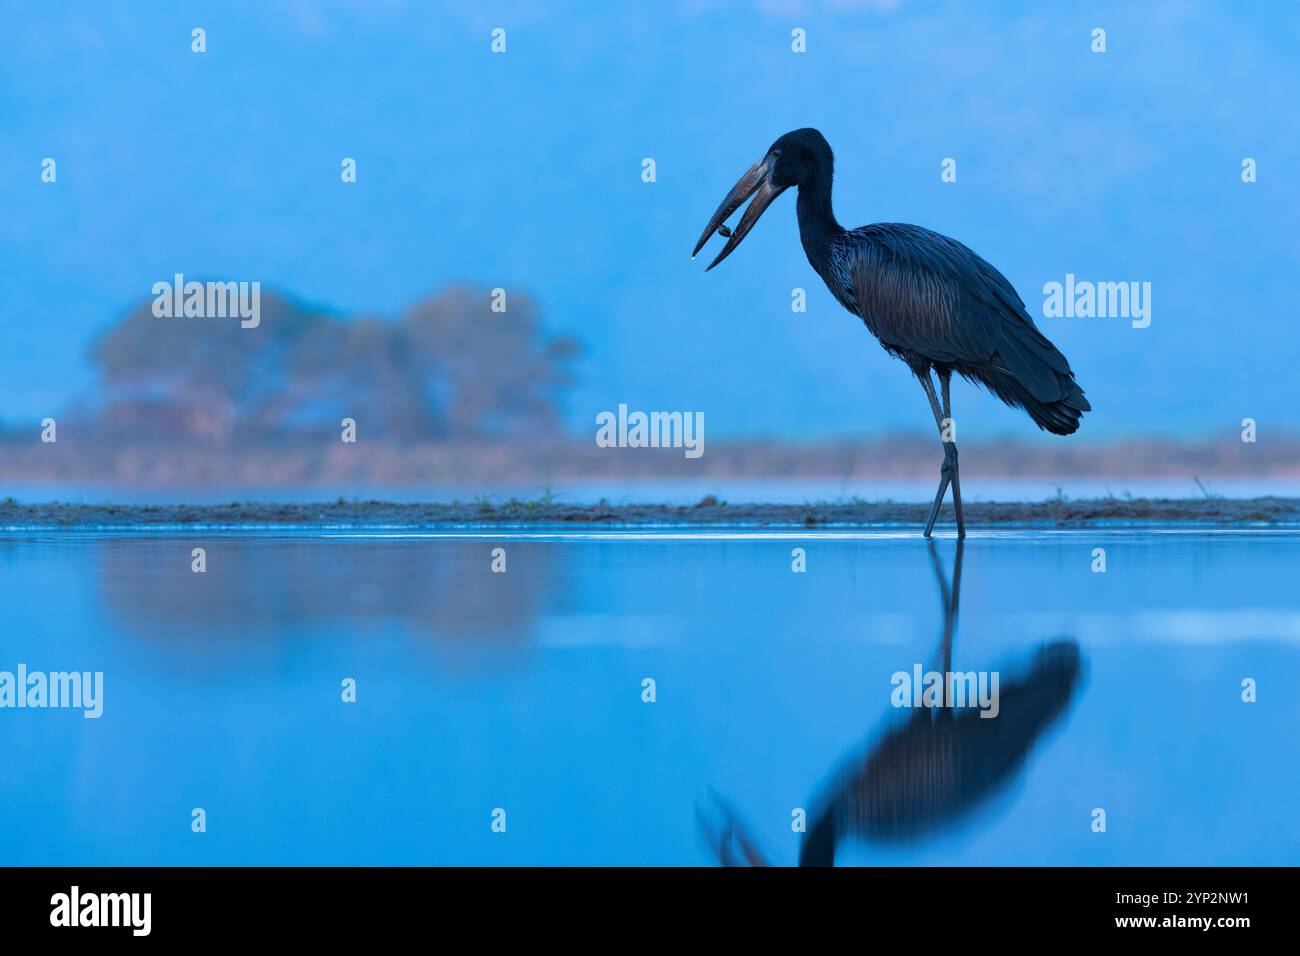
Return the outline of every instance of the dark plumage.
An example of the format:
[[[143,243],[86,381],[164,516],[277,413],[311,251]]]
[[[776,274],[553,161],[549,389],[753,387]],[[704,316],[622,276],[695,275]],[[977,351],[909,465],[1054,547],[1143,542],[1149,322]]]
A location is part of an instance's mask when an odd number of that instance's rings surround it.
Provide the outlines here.
[[[949,384],[952,373],[986,387],[1009,405],[1023,408],[1039,427],[1062,436],[1076,432],[1082,414],[1091,408],[1064,355],[1038,330],[1013,286],[996,268],[958,241],[919,226],[887,222],[846,231],[834,218],[831,200],[834,163],[830,146],[817,129],[800,129],[780,137],[728,194],[701,235],[695,253],[749,195],[756,196],[710,269],[728,256],[740,243],[766,207],[789,186],[798,187],[797,213],[802,243],[808,259],[838,301],[863,321],[888,352],[906,362],[925,388],[942,436],[944,419],[951,419]],[[929,536],[949,482],[952,486],[959,535],[964,533],[955,442],[945,438],[940,486],[924,533]],[[931,370],[938,375],[943,395],[942,408],[930,377]]]
[[[1091,409],[1069,366],[1068,361],[1035,326],[1018,294],[1001,273],[963,244],[922,227],[905,224],[878,224],[843,233],[833,254],[851,260],[848,289],[834,291],[838,299],[858,314],[886,349],[904,359],[919,377],[933,368],[955,372],[970,381],[984,385],[1009,405],[1024,408],[1040,427],[1062,436],[1076,431],[1083,412]]]

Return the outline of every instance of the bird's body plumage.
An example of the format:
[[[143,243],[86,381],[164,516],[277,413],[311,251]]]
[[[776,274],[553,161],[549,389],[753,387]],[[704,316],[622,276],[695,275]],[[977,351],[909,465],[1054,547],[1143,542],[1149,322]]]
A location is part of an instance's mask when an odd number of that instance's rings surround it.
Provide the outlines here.
[[[904,360],[918,375],[947,370],[987,387],[1008,404],[1024,408],[1039,426],[1062,436],[1076,431],[1081,413],[1091,409],[1065,358],[1035,326],[1016,290],[998,270],[960,242],[920,226],[886,222],[843,232],[831,241],[828,274],[821,275],[831,292],[845,308],[859,317],[887,351]]]

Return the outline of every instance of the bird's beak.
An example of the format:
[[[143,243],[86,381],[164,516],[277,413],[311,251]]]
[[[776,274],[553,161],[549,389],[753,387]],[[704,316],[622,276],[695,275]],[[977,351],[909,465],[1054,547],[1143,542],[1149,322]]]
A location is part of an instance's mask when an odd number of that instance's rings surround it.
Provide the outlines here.
[[[738,225],[719,254],[705,270],[710,270],[728,256],[742,241],[770,203],[788,187],[776,187],[771,181],[772,163],[769,157],[765,157],[747,171],[729,192],[710,219],[692,253],[693,259],[709,238],[744,201],[753,194],[754,198],[746,209]]]

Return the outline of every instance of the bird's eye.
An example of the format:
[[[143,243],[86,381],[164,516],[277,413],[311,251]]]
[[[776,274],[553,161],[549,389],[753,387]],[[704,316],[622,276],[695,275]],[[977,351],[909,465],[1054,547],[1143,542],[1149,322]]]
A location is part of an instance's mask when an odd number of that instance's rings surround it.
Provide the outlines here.
[[[772,154],[773,158],[779,158],[781,155],[781,149],[773,149]]]

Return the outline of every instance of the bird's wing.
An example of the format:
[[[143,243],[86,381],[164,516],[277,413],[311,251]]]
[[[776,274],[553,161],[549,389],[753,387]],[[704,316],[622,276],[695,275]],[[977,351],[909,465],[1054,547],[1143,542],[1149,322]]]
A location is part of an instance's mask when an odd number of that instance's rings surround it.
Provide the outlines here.
[[[1070,372],[1067,360],[1035,326],[1013,286],[996,268],[959,242],[920,226],[893,223],[868,226],[849,234],[852,245],[852,277],[859,313],[872,331],[887,345],[904,349],[937,362],[992,366],[1015,372],[1032,394],[1051,401],[1060,397],[1059,374]]]

